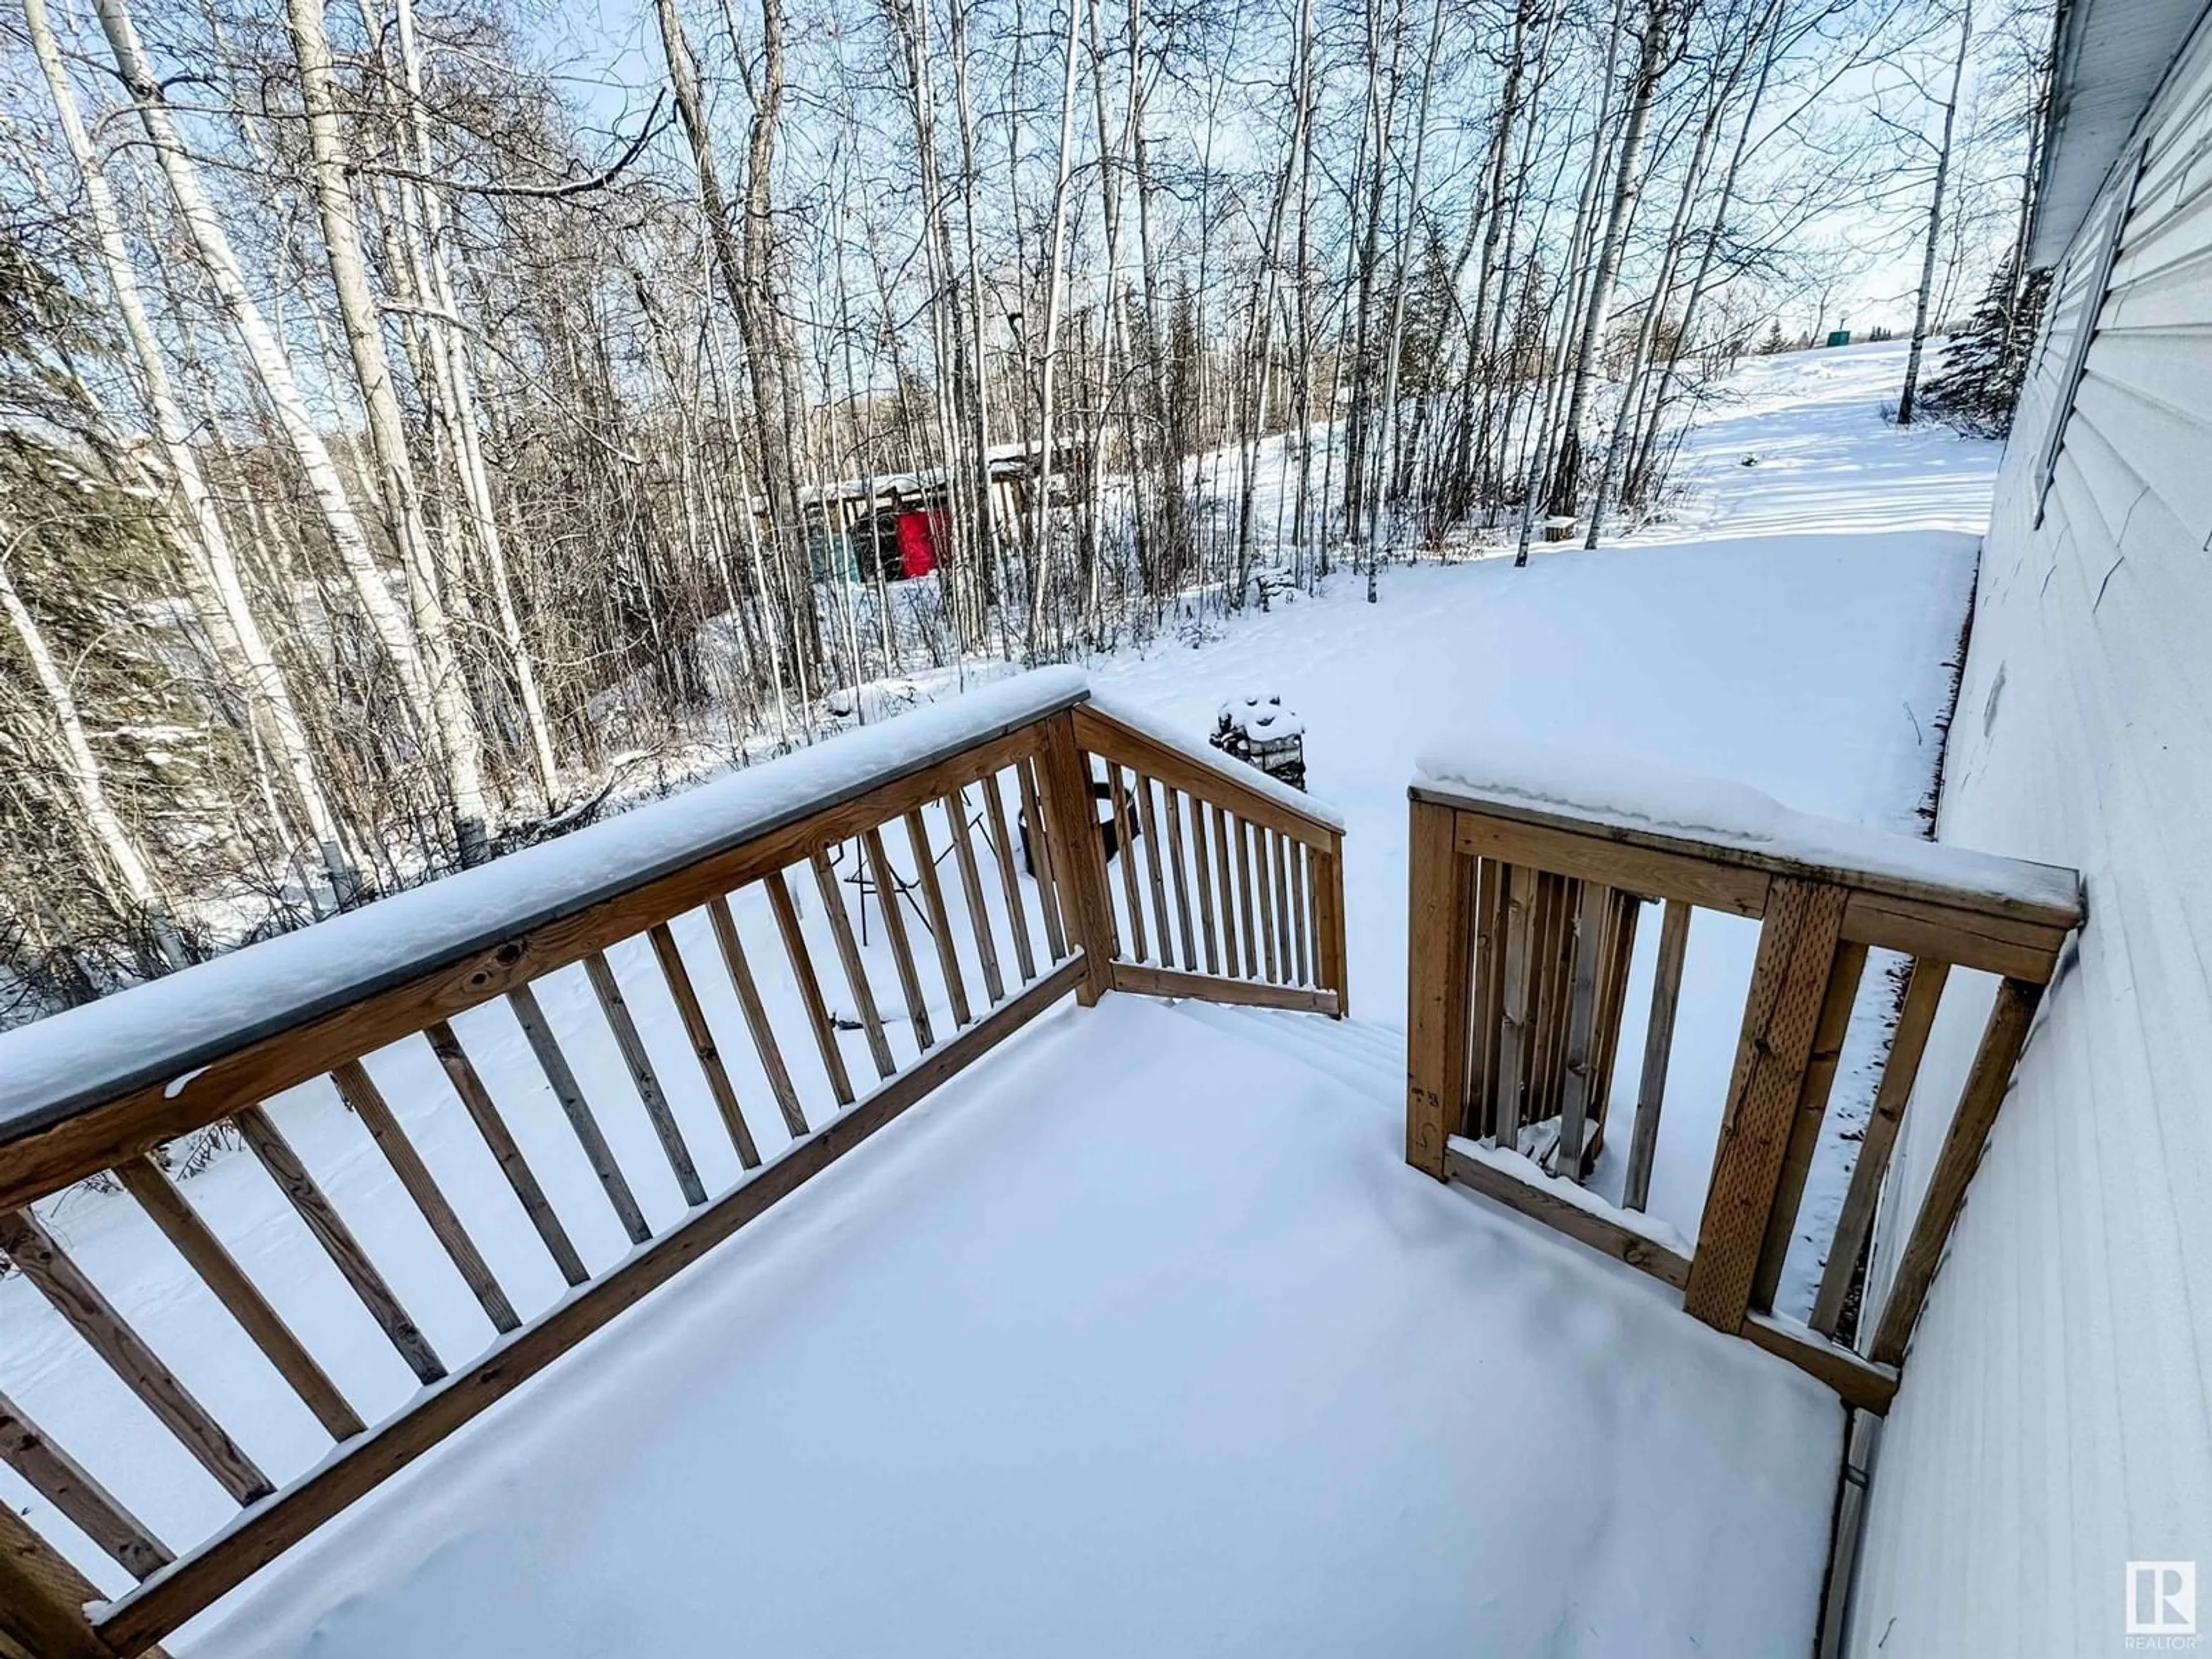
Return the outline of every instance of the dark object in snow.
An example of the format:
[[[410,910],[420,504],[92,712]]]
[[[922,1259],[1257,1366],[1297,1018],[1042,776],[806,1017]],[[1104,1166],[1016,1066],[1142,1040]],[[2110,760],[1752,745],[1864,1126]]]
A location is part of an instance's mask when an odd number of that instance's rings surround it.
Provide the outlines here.
[[[1249,577],[1250,597],[1262,613],[1272,611],[1273,602],[1276,597],[1295,598],[1297,589],[1295,574],[1289,567],[1279,563],[1255,568]]]
[[[1303,720],[1275,695],[1251,695],[1231,699],[1218,711],[1216,730],[1208,739],[1213,747],[1302,792],[1306,788]]]
[[[1759,464],[1759,459],[1755,453],[1747,453],[1742,459],[1740,465],[1745,468],[1753,467]]]
[[[1097,827],[1107,863],[1110,865],[1120,851],[1120,833],[1109,805],[1100,818]],[[1022,866],[1025,873],[1036,877],[1036,866],[1032,849],[1031,828],[1025,810],[1018,816]],[[1095,801],[1110,804],[1111,787],[1104,781],[1094,779],[1091,787]],[[1143,832],[1133,809],[1129,815],[1132,840]]]

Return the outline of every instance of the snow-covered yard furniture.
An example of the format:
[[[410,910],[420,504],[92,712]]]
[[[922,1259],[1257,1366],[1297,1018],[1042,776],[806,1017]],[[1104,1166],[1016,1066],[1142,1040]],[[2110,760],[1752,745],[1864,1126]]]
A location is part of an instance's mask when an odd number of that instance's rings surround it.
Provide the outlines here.
[[[1285,707],[1279,695],[1247,694],[1225,702],[1218,712],[1215,731],[1208,739],[1212,746],[1252,766],[1300,792],[1305,788],[1304,724],[1297,714]]]
[[[1079,673],[1050,670],[969,692],[0,1037],[0,1249],[167,1437],[159,1450],[204,1473],[228,1520],[196,1540],[159,1537],[1,1395],[0,1458],[136,1587],[106,1598],[49,1537],[0,1501],[0,1651],[111,1659],[146,1650],[1065,998],[1089,1007],[1109,989],[1340,1014],[1346,1011],[1341,823],[1320,805],[1172,733],[1092,705]],[[121,1182],[230,1324],[209,1336],[235,1349],[241,1334],[328,1438],[327,1453],[285,1480],[266,1472],[100,1289],[34,1204],[103,1174]],[[227,1121],[418,1388],[393,1413],[349,1396],[161,1164],[168,1142]],[[897,902],[881,908],[903,1020],[880,1006],[828,850],[856,837],[880,891],[897,886],[884,838],[902,836],[933,940],[917,951]],[[404,1305],[366,1240],[391,1240],[395,1224],[449,1262],[478,1347],[464,1354]],[[302,1146],[341,1099],[396,1181],[373,1189],[413,1216],[343,1216]],[[449,1136],[459,1136],[530,1259],[481,1246],[454,1197]],[[1131,851],[1111,891],[1091,790],[1094,765],[1106,771],[1117,813],[1142,820],[1145,881]],[[556,1145],[532,1151],[499,1102],[520,1089],[556,1107]],[[1036,878],[1017,872],[1008,817],[1044,827]],[[477,1009],[504,1002],[499,1030],[520,1030],[495,1070]],[[860,1030],[832,1020],[823,981],[840,974]],[[961,908],[949,904],[936,847],[948,838]],[[679,1094],[699,1109],[689,1135],[672,1107]],[[968,830],[986,824],[989,873]],[[794,876],[820,901],[802,915]],[[523,1295],[518,1263],[545,1294]],[[619,1097],[586,1085],[623,1078]]]
[[[1425,757],[1411,793],[1407,1160],[1429,1174],[1470,1186],[1680,1289],[1686,1312],[1801,1365],[1856,1406],[1886,1411],[1911,1332],[2041,994],[2081,914],[2077,873],[1800,814],[1745,787],[1656,772],[1631,762],[1445,750]],[[1646,1210],[1692,915],[1702,908],[1760,922],[1736,1055],[1694,1247]],[[1870,948],[1899,952],[1911,962],[1858,1154],[1832,1231],[1808,1322],[1773,1311],[1820,1134]],[[1922,1100],[1948,1125],[1880,1305],[1860,1310],[1854,1347],[1837,1340],[1847,1306],[1857,1299],[1875,1206],[1948,975],[1954,966],[1999,976],[1975,1061],[1954,1097]],[[1546,1169],[1523,1154],[1591,1140],[1610,1097],[1639,915],[1652,902],[1662,906],[1631,1144],[1617,1206],[1584,1188],[1585,1163],[1559,1156]]]

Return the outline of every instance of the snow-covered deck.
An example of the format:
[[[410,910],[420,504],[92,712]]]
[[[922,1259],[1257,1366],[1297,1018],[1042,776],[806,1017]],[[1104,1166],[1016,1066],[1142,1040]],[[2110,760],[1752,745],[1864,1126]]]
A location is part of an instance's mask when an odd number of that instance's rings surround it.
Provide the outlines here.
[[[1312,1018],[1110,996],[1092,1012],[1064,1006],[337,1522],[170,1644],[179,1656],[778,1653],[1794,1653],[1809,1646],[1834,1495],[1841,1418],[1833,1395],[1788,1365],[1686,1319],[1660,1287],[1403,1163],[1397,1035]]]

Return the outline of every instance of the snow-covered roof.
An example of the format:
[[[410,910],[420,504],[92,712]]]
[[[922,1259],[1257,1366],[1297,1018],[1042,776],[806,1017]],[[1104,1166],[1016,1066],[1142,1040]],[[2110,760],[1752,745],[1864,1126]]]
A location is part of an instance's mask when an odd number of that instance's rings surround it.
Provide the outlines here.
[[[2142,115],[2207,9],[2207,0],[2060,0],[2057,17],[2057,66],[2051,100],[2051,124],[2042,166],[2030,252],[2033,264],[2055,265],[2086,218],[2114,163],[2124,153]]]
[[[528,932],[969,749],[1088,697],[1087,681],[1079,670],[1055,667],[1026,673],[836,738],[538,845],[0,1035],[0,1144],[21,1136],[100,1099],[167,1079],[180,1083],[196,1068],[222,1054]]]

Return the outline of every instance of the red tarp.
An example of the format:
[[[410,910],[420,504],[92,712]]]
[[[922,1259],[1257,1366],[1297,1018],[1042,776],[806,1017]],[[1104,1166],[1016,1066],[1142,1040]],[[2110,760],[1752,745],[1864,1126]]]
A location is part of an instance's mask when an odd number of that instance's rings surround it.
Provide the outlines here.
[[[905,578],[913,578],[930,574],[935,568],[937,526],[933,521],[937,515],[926,510],[901,513],[896,519],[897,544],[901,557],[901,575]]]

